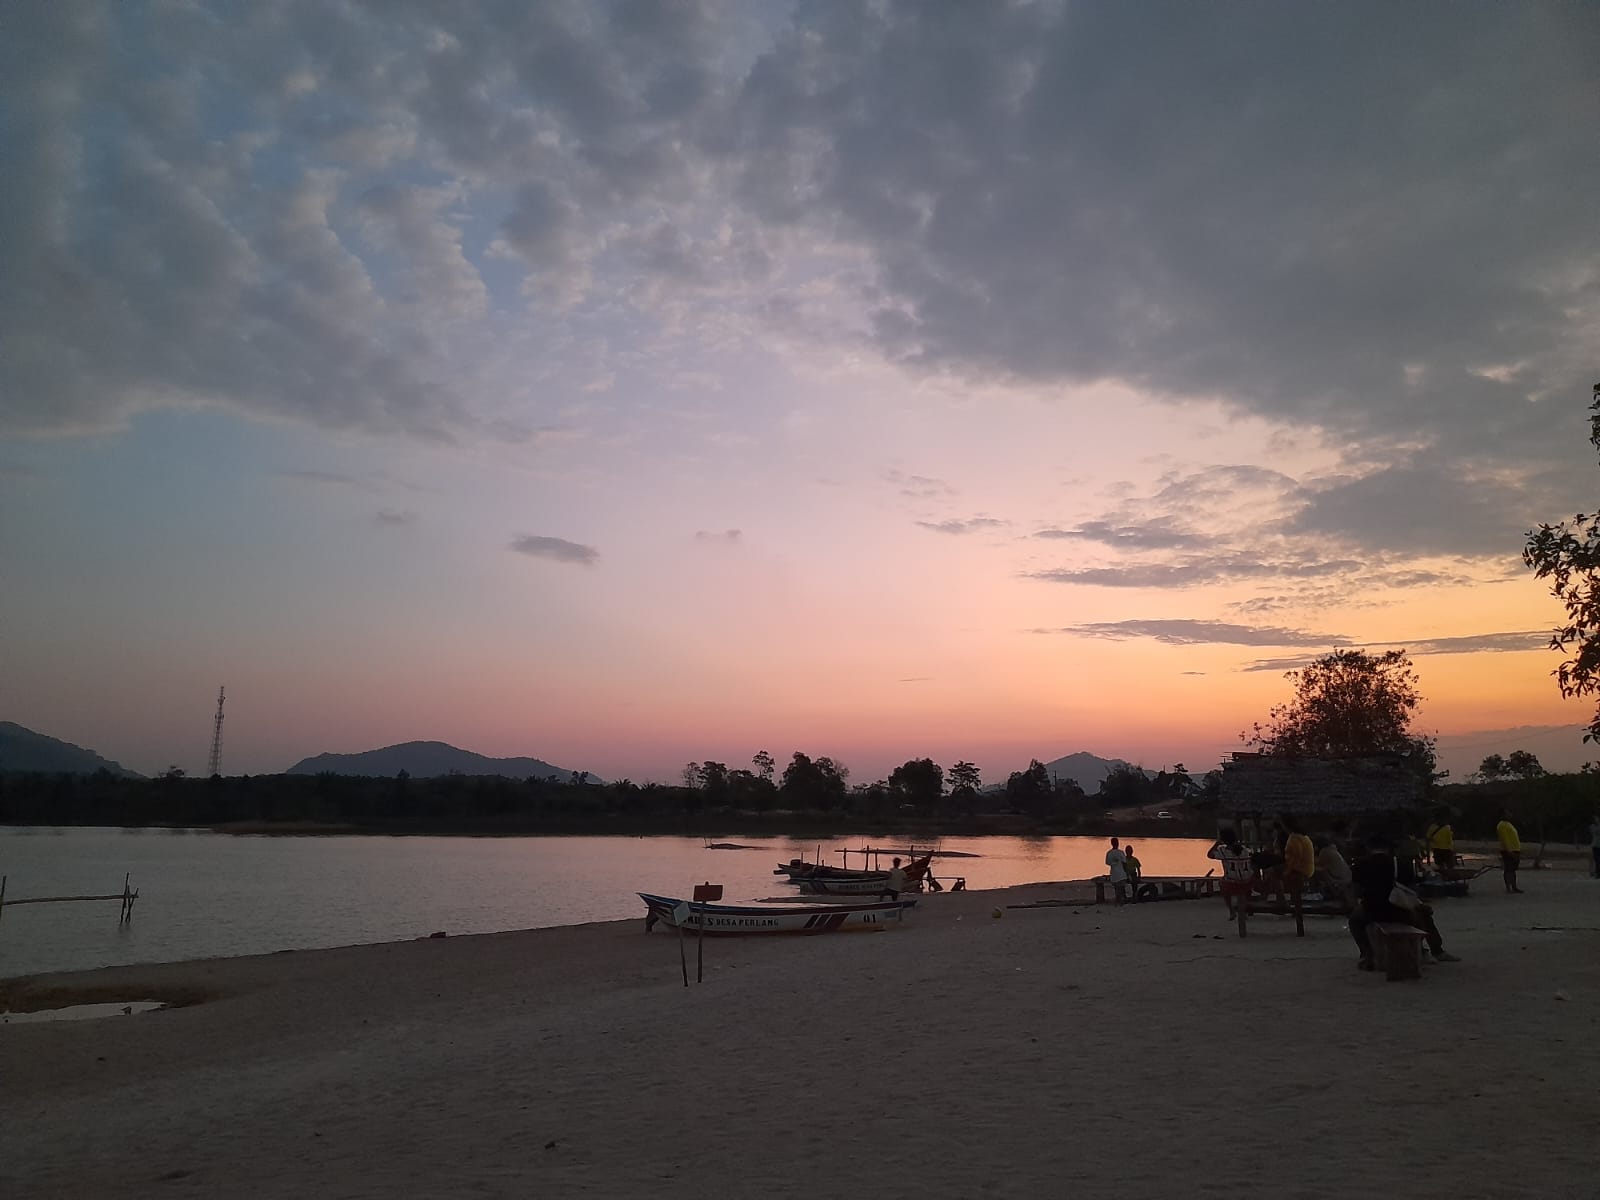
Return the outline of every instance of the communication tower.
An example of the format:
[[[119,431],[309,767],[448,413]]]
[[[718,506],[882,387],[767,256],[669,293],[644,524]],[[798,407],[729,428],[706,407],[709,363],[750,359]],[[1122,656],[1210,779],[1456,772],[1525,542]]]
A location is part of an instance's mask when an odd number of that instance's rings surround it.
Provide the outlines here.
[[[214,730],[208,763],[207,778],[221,775],[221,750],[224,715],[223,710],[226,689],[220,686],[214,723]]]

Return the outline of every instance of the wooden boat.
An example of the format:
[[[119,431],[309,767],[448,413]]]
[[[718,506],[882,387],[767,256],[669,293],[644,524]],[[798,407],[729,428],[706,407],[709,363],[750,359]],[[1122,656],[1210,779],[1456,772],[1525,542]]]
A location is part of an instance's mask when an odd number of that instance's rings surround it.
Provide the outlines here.
[[[803,894],[842,896],[877,896],[888,891],[888,874],[861,878],[839,878],[815,877],[792,880]],[[908,878],[907,888],[916,886]]]
[[[881,881],[889,878],[890,870],[865,870],[834,867],[821,864],[808,864],[797,860],[788,864],[780,864],[773,874],[788,874],[791,882],[826,880],[831,881]],[[919,881],[925,877],[931,866],[932,853],[909,860],[903,867],[908,883]]]
[[[658,921],[672,928],[682,927],[689,931],[719,935],[791,933],[816,934],[851,928],[882,929],[886,922],[902,920],[906,911],[915,905],[916,899],[840,904],[764,904],[740,905],[694,902],[644,893],[637,893],[647,906],[646,927],[648,933]]]

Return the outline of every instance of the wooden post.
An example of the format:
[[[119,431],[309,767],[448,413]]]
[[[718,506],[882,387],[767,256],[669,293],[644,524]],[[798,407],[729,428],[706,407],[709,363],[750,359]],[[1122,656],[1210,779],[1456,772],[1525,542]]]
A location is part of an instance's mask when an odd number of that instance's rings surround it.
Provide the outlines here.
[[[0,917],[3,917],[5,889],[8,876],[0,875]]]
[[[1297,937],[1305,937],[1303,915],[1302,898],[1304,887],[1304,881],[1298,877],[1291,886],[1293,902],[1293,910],[1295,921]]]
[[[680,938],[680,962],[682,970],[683,984],[687,989],[689,985],[686,961],[684,919],[680,916],[678,923]]]

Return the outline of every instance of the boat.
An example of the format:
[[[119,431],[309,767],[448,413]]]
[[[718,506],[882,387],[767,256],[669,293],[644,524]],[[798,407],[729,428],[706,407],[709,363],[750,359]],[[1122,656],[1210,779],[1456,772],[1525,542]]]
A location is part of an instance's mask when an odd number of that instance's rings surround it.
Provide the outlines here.
[[[697,902],[644,893],[637,893],[647,906],[646,931],[650,931],[658,921],[670,927],[716,935],[794,933],[815,934],[850,928],[881,929],[888,922],[902,920],[906,911],[916,904],[916,899],[840,904],[761,904],[739,905]]]
[[[886,869],[863,870],[805,863],[799,859],[787,864],[780,864],[773,874],[788,874],[791,883],[808,880],[849,881],[881,881],[889,879],[890,871]],[[908,884],[924,878],[929,870],[933,855],[929,853],[919,858],[910,858],[903,867]]]
[[[887,893],[889,880],[887,873],[863,878],[845,878],[813,877],[792,880],[803,894],[845,896],[873,896]],[[915,886],[909,879],[906,887]]]

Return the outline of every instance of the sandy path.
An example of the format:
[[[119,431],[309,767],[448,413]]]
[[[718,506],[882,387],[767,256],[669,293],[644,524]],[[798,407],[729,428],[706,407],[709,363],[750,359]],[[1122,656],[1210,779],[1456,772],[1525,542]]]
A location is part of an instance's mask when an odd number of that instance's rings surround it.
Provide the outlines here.
[[[990,919],[995,893],[930,897],[903,931],[818,938],[711,940],[706,984],[682,988],[674,934],[642,936],[638,922],[97,972],[58,980],[208,986],[235,994],[195,1007],[98,1022],[0,1027],[0,1194],[24,1196],[855,1196],[864,1189],[945,1197],[1052,1196],[1081,1189],[1139,1195],[1317,1197],[1371,1191],[1412,1196],[1595,1196],[1596,1034],[1600,1021],[1600,884],[1568,871],[1527,875],[1530,895],[1509,898],[1492,889],[1440,906],[1447,943],[1468,961],[1428,968],[1422,984],[1397,985],[1357,971],[1342,923],[1314,919],[1300,941],[1287,921],[1262,917],[1240,943],[1215,901],[1107,909],[1018,909]]]

